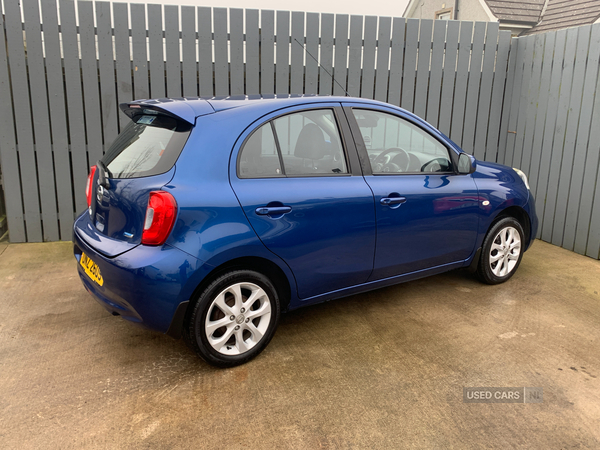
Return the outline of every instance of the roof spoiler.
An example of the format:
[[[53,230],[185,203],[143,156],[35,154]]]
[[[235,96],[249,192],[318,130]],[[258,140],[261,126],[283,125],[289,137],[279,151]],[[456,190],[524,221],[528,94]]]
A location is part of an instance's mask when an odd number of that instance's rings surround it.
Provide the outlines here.
[[[138,100],[126,103],[121,103],[120,108],[128,117],[132,118],[136,115],[144,113],[144,110],[149,110],[156,111],[161,113],[185,121],[194,126],[196,117],[213,113],[215,112],[213,108],[207,101],[196,98],[162,98],[164,99],[142,100]]]

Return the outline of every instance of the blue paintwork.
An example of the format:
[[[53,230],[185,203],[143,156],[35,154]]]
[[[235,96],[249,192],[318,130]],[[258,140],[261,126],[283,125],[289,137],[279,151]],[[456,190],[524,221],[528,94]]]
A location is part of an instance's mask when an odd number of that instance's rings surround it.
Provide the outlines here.
[[[97,239],[102,241],[96,248],[107,256],[115,256],[114,252],[119,249],[119,245],[111,242],[113,241],[124,241],[129,244],[136,245],[140,243],[142,234],[146,210],[150,191],[159,190],[172,179],[175,172],[174,167],[166,173],[150,177],[119,179],[108,179],[109,188],[101,190],[103,195],[98,194],[98,172],[97,170],[92,185],[96,188],[92,194],[91,209],[91,217],[94,225],[93,229],[87,228],[85,232],[89,239]],[[110,241],[104,238],[110,238]]]
[[[249,222],[266,247],[286,262],[296,277],[299,298],[304,299],[349,286],[366,282],[373,268],[373,259],[376,233],[372,193],[361,176],[342,176],[338,177],[316,177],[232,180],[232,184]],[[292,208],[291,213],[272,217],[255,214],[255,209],[277,202]]]
[[[295,96],[283,98],[186,100],[136,102],[142,106],[165,111],[195,125],[185,147],[174,167],[167,173],[152,177],[124,180],[111,180],[105,206],[92,206],[94,224],[87,210],[75,221],[73,239],[77,260],[83,250],[100,268],[105,284],[99,287],[78,267],[81,279],[88,291],[110,311],[165,333],[179,304],[192,299],[196,288],[222,265],[239,258],[253,258],[268,261],[281,269],[290,287],[289,309],[468,266],[494,218],[506,207],[519,207],[529,215],[532,242],[538,229],[534,203],[522,181],[512,169],[498,164],[477,162],[475,172],[469,175],[428,174],[385,176],[363,175],[358,164],[345,176],[256,179],[237,179],[236,162],[241,143],[254,129],[275,116],[311,106],[352,104],[390,111],[412,121],[442,140],[458,155],[461,151],[453,142],[417,117],[401,109],[377,101],[334,97]],[[165,189],[175,197],[179,208],[176,223],[165,245],[158,247],[139,245],[149,190]],[[263,214],[263,207],[291,207],[291,211]],[[381,205],[381,199],[405,197],[405,203]],[[345,135],[346,152],[356,152],[350,135]],[[105,230],[101,233],[97,227],[97,213],[103,213]],[[351,160],[359,161],[361,155],[353,154]],[[482,206],[482,200],[490,200],[490,206]]]
[[[477,246],[481,246],[486,231],[499,213],[508,207],[515,206],[523,209],[529,218],[531,230],[530,239],[526,246],[527,250],[533,242],[537,233],[538,221],[535,209],[535,203],[533,197],[521,179],[515,171],[503,165],[490,162],[477,161],[477,171],[472,174],[481,198],[491,203],[486,207],[480,206],[480,232],[478,237]]]
[[[364,177],[374,193],[377,218],[377,247],[373,273],[370,280],[374,280],[450,263],[466,260],[474,251],[479,219],[477,190],[472,178],[467,175],[446,175],[431,173],[430,174],[370,176]],[[391,194],[400,195],[407,200],[396,208],[380,204],[380,200]]]

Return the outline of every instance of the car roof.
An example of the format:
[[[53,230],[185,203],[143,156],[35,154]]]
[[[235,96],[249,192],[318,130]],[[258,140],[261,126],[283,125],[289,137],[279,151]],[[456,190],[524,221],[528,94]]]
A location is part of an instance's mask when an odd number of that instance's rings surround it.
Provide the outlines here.
[[[194,124],[196,118],[205,115],[235,108],[244,108],[277,109],[289,106],[316,103],[347,102],[371,104],[378,104],[388,106],[392,105],[377,101],[352,97],[309,95],[285,95],[261,95],[218,97],[206,98],[192,97],[149,99],[138,100],[121,104],[120,108],[130,117],[139,113],[141,109],[149,109],[159,111]]]

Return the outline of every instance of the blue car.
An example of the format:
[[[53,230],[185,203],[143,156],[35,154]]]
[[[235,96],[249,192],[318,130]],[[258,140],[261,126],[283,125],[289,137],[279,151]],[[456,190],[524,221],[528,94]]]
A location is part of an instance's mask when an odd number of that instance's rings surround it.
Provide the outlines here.
[[[535,239],[538,223],[526,176],[520,170],[489,162],[477,161],[436,129],[409,112],[382,102],[346,97],[289,96],[276,98],[174,99],[142,100],[120,105],[130,121],[100,161],[91,168],[86,189],[88,208],[74,223],[73,240],[79,275],[87,291],[114,315],[187,341],[193,350],[210,364],[227,367],[245,363],[263,350],[274,335],[281,312],[459,268],[471,268],[487,284],[503,283],[515,273],[525,252]]]

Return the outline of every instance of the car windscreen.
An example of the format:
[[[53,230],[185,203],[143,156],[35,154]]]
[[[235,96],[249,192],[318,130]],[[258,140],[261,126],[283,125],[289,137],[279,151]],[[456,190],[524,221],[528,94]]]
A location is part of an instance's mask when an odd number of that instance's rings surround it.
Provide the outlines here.
[[[183,148],[191,130],[191,125],[186,122],[178,120],[172,117],[160,114],[135,115],[129,124],[124,128],[101,160],[108,170],[110,178],[136,178],[157,175],[166,172],[172,168]]]

